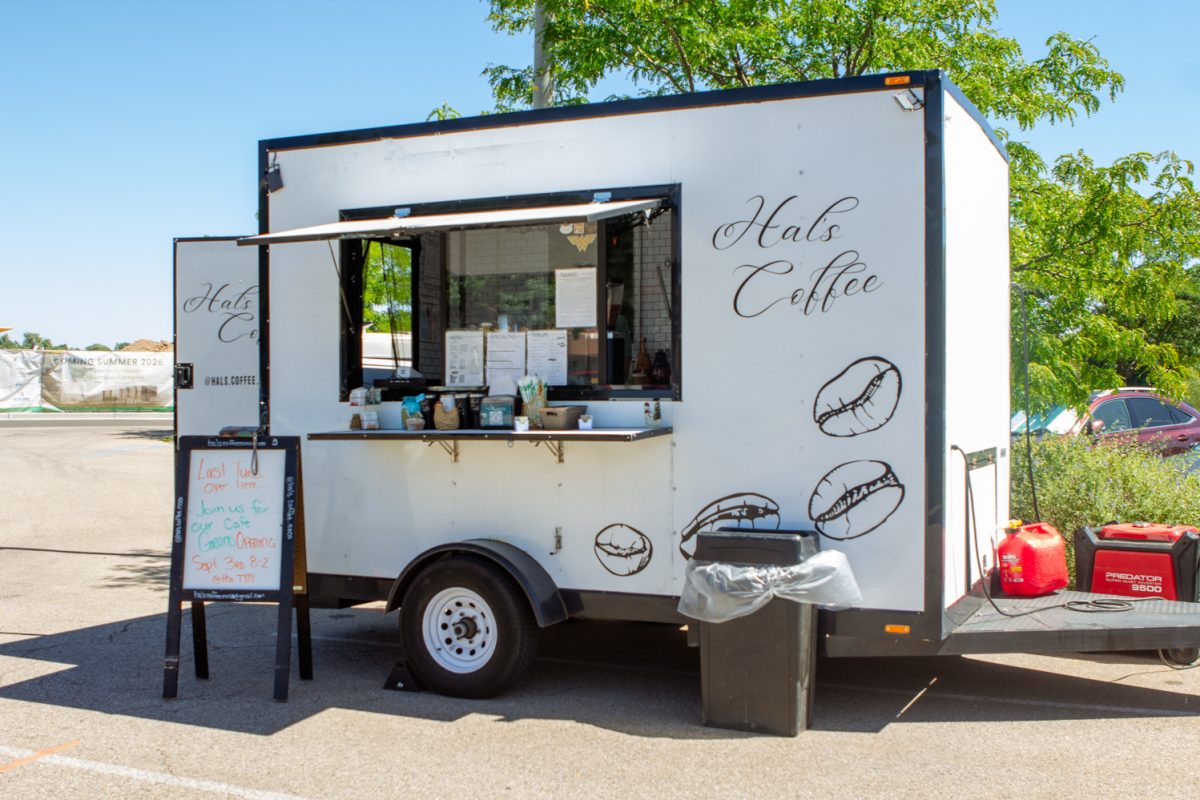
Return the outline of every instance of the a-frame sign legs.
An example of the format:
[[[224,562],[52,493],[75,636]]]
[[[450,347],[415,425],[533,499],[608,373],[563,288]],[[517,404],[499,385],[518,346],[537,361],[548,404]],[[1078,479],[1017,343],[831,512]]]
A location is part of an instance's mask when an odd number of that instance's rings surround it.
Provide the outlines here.
[[[195,674],[198,679],[205,679],[209,678],[205,610],[204,601],[193,601],[191,605],[191,616],[193,640]]]
[[[295,596],[298,653],[299,663],[299,675],[302,680],[312,680],[313,676],[312,645],[308,594],[300,594]]]
[[[164,667],[163,697],[174,698],[178,692],[183,602],[190,601],[195,674],[198,679],[209,678],[205,601],[274,602],[278,605],[274,700],[287,701],[292,651],[292,612],[295,608],[300,678],[312,679],[311,629],[303,537],[303,505],[299,464],[299,440],[295,437],[273,437],[264,442],[181,436],[176,468],[176,499]],[[197,499],[197,510],[189,509],[191,486]]]

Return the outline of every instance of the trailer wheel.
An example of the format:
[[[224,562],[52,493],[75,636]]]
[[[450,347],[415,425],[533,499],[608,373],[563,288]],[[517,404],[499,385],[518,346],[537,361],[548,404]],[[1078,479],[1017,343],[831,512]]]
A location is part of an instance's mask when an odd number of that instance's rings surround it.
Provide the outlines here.
[[[1200,648],[1182,648],[1160,649],[1159,652],[1160,657],[1169,665],[1183,667],[1191,666],[1200,660]]]
[[[518,589],[499,571],[476,558],[450,557],[437,561],[419,573],[404,595],[400,612],[400,632],[408,652],[409,664],[417,679],[439,694],[480,699],[498,694],[520,678],[531,665],[536,652],[537,630],[528,603]]]

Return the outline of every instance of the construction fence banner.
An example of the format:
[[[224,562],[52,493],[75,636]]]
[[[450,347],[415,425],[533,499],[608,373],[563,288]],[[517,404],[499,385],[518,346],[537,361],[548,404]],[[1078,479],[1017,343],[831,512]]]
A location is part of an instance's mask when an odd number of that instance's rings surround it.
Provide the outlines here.
[[[95,351],[54,351],[45,353],[41,377],[41,403],[44,410],[79,411],[171,411],[174,406],[173,369],[174,356],[173,352]]]
[[[0,410],[7,412],[34,412],[43,410],[42,395],[42,385],[43,353],[36,351],[14,350],[0,350]]]
[[[174,352],[0,350],[0,412],[117,411],[172,411],[174,407]]]

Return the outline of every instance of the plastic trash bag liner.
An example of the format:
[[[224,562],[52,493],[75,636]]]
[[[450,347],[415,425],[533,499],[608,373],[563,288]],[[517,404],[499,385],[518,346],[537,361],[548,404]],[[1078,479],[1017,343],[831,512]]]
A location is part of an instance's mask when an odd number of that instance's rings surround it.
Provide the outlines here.
[[[862,604],[862,595],[845,554],[837,551],[822,551],[801,563],[783,566],[735,564],[692,560],[688,563],[678,611],[686,616],[706,622],[719,623],[749,615],[768,603],[774,597],[835,608],[846,608]]]

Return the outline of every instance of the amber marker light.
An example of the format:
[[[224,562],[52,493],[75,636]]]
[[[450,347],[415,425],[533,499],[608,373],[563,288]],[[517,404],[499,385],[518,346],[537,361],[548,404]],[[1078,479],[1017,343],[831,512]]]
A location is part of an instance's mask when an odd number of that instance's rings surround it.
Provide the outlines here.
[[[893,634],[909,634],[911,630],[910,625],[894,624],[884,625],[884,633]]]
[[[886,86],[891,86],[906,85],[910,83],[912,77],[905,75],[901,76],[894,76],[886,77],[884,82]]]

